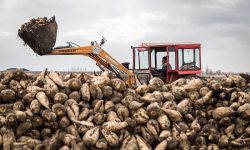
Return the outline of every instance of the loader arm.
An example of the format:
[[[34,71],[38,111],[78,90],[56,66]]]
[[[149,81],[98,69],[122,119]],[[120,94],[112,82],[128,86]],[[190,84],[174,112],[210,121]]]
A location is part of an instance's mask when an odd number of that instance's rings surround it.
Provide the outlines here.
[[[116,69],[123,72],[128,75],[128,78],[126,82],[130,85],[133,84],[135,84],[136,80],[135,79],[135,75],[126,68],[121,64],[117,61],[110,55],[98,45],[93,45],[95,46],[88,46],[74,47],[64,48],[54,49],[49,53],[45,55],[83,55],[87,56],[96,61],[98,65],[101,65],[113,72],[120,78],[122,78],[119,73]]]

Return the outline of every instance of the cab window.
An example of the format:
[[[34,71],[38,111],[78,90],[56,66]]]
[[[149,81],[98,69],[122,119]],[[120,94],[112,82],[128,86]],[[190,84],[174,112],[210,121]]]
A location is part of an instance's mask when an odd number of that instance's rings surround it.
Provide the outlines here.
[[[200,69],[200,50],[196,48],[197,49],[178,49],[178,60],[179,68],[177,69],[182,70],[196,70]]]
[[[173,47],[169,47],[169,63],[173,71],[174,70],[176,69],[175,56],[175,48]]]
[[[135,69],[147,69],[149,68],[148,57],[148,49],[146,48],[135,48],[134,50],[134,54],[135,58],[134,61],[135,61],[134,63]]]

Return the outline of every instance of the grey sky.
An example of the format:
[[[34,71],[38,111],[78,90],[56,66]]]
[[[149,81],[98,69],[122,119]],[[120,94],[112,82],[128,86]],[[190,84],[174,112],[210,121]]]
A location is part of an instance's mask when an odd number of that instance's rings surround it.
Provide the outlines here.
[[[45,16],[50,17],[55,15],[58,25],[58,30],[57,45],[63,45],[65,42],[70,41],[83,45],[88,45],[91,41],[95,40],[99,41],[102,35],[109,41],[102,47],[120,62],[128,61],[132,61],[131,45],[136,46],[143,42],[191,42],[202,43],[202,64],[204,68],[207,65],[214,70],[250,72],[250,62],[248,57],[250,56],[249,46],[250,36],[250,0],[143,0],[66,0],[0,0],[0,70],[15,67],[21,67],[33,70],[42,70],[46,67],[56,70],[68,70],[73,67],[85,68],[89,70],[97,69],[94,62],[88,58],[83,56],[36,56],[29,47],[24,47],[22,41],[16,37],[17,31],[21,24],[34,17]]]

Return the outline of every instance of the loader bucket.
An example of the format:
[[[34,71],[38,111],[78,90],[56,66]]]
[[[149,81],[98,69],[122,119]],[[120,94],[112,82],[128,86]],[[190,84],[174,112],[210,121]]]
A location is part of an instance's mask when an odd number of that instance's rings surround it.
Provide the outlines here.
[[[47,19],[46,17],[42,18],[32,19],[28,22],[23,24],[19,30],[18,31],[18,36],[24,41],[25,45],[27,44],[33,51],[39,55],[44,55],[50,53],[56,42],[57,32],[57,24],[55,18],[55,16],[51,17],[53,18]]]

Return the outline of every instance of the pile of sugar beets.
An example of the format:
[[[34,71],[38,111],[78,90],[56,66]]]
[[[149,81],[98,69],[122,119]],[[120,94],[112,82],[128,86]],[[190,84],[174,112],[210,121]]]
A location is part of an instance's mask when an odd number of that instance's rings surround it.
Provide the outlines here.
[[[189,149],[193,150],[204,149],[212,150],[223,149],[249,149],[250,145],[250,82],[238,75],[226,76],[220,79],[206,78],[208,79],[194,78],[187,78],[179,79],[170,84],[165,84],[158,78],[151,79],[148,85],[143,85],[130,87],[123,81],[117,78],[111,78],[111,74],[107,72],[103,72],[100,76],[96,76],[82,73],[78,74],[71,73],[62,78],[58,72],[45,70],[38,75],[23,72],[22,70],[17,70],[12,72],[5,72],[0,75],[1,82],[0,87],[0,149],[28,150],[32,149],[39,150],[53,150],[58,149],[62,150],[103,149],[143,150],[150,149],[162,150],[167,149]]]

